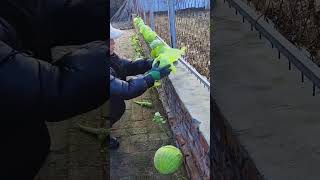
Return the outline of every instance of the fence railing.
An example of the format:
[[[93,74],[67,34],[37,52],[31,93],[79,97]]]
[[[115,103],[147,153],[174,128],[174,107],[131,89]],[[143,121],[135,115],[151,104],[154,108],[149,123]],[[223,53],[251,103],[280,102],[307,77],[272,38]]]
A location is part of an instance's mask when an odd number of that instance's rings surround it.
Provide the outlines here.
[[[210,82],[203,76],[193,67],[187,62],[186,62],[184,58],[180,58],[178,62],[182,63],[191,73],[195,75],[202,85],[203,84],[210,92]],[[161,37],[157,36],[158,39],[164,43],[166,43]]]
[[[254,10],[250,8],[247,4],[240,0],[224,0],[224,2],[228,2],[230,8],[233,7],[235,8],[235,14],[240,14],[243,18],[243,23],[246,19],[251,25],[251,31],[254,27],[259,33],[259,37],[262,38],[263,35],[267,40],[269,40],[272,46],[278,48],[278,57],[280,60],[282,54],[287,57],[288,61],[288,67],[291,71],[291,64],[295,65],[301,73],[301,81],[304,82],[305,75],[313,84],[313,96],[315,96],[316,87],[320,88],[320,71],[319,67],[315,64],[300,50],[290,42],[270,25],[268,22],[272,22],[267,17],[265,21],[264,18],[260,18]]]

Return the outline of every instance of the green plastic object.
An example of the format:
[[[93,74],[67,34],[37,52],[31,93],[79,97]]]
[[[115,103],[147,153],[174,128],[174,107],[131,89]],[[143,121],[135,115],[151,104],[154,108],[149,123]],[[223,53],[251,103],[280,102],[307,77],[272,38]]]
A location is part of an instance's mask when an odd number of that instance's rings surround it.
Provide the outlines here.
[[[156,39],[157,34],[153,31],[152,30],[148,25],[145,25],[141,17],[137,17],[133,19],[134,23],[134,24],[137,28],[138,26],[139,31],[143,36],[146,42],[150,43],[154,40]]]
[[[140,31],[141,27],[145,26],[145,25],[142,19],[137,19],[139,20],[134,21],[134,24]]]
[[[170,70],[171,68],[172,73],[176,73],[176,68],[173,63],[177,61],[178,59],[182,57],[182,56],[185,52],[184,49],[182,50],[172,48],[168,47],[165,47],[161,53],[162,54],[159,54],[157,58],[154,60],[153,65],[160,61],[159,68],[163,67],[169,64],[171,65]]]
[[[157,170],[162,174],[171,174],[175,172],[181,167],[183,160],[183,156],[180,150],[177,148],[171,145],[167,145],[160,148],[156,151],[154,158],[154,165]]]
[[[141,25],[140,28],[140,32],[142,35],[146,33],[146,32],[151,30],[151,28],[146,25]]]
[[[176,68],[173,64],[172,62],[171,64],[169,57],[165,54],[161,54],[154,60],[153,65],[154,65],[158,62],[160,61],[159,68],[161,68],[169,64],[171,65],[170,68],[172,73],[176,73]]]
[[[145,26],[144,22],[139,22],[137,25],[137,26],[139,30],[144,26]]]
[[[160,45],[159,45],[152,50],[151,52],[151,56],[154,58],[156,58],[167,49],[170,48],[170,47],[164,44]]]
[[[166,48],[163,54],[165,54],[169,59],[171,63],[174,63],[175,62],[185,54],[185,51],[183,50],[171,48],[167,49]]]
[[[152,41],[149,45],[151,49],[154,49],[159,46],[165,46],[165,44],[161,41],[158,39],[156,39]]]
[[[185,48],[178,49],[172,48],[162,43],[163,44],[158,44],[151,52],[151,56],[154,58],[158,57],[159,55],[163,53],[170,54],[170,55],[172,58],[174,57],[178,57],[173,59],[176,59],[181,58],[181,56],[185,54]]]
[[[134,25],[138,27],[139,24],[143,23],[144,25],[144,23],[141,17],[137,16],[139,17],[134,18],[133,22],[134,20]]]
[[[148,30],[146,30],[143,35],[144,39],[147,43],[151,43],[152,42],[156,39],[157,35],[154,31],[150,30],[152,31]]]

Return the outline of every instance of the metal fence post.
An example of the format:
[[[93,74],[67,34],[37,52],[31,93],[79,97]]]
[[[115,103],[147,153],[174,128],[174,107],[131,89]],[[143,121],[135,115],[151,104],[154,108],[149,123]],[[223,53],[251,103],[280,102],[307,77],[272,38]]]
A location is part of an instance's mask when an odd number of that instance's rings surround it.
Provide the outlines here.
[[[140,0],[143,1],[142,4],[143,13],[144,19],[145,24],[147,24],[146,11],[146,7],[144,6],[146,6],[145,2],[146,1]]]
[[[169,12],[170,27],[171,43],[171,47],[176,48],[176,33],[175,20],[176,16],[175,18],[175,14],[174,1],[176,0],[168,0],[169,11],[168,14]]]
[[[206,4],[205,7],[206,5],[205,9],[210,9],[211,7],[211,2],[213,7],[213,4],[214,6],[215,0],[212,1],[212,2],[209,0],[207,0]]]
[[[151,28],[154,32],[155,30],[154,15],[154,0],[151,0],[151,5],[149,13],[150,11],[150,20]]]

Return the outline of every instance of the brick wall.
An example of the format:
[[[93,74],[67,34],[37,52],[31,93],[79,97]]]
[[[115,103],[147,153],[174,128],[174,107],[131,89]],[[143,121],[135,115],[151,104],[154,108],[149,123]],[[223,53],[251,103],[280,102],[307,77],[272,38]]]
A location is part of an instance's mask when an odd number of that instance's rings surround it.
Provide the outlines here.
[[[211,106],[212,117],[211,124],[211,143],[210,149],[211,173],[212,179],[217,180],[264,180],[264,177],[260,174],[255,165],[244,148],[240,143],[236,137],[233,133],[231,127],[223,116],[216,104],[212,101]]]
[[[162,87],[158,88],[159,95],[168,116],[168,120],[172,131],[174,135],[176,143],[180,148],[184,155],[186,168],[191,180],[208,180],[210,177],[210,170],[209,151],[209,147],[204,137],[199,131],[197,125],[192,122],[192,118],[188,111],[185,107],[181,101],[169,79],[167,78],[161,81],[161,86]]]

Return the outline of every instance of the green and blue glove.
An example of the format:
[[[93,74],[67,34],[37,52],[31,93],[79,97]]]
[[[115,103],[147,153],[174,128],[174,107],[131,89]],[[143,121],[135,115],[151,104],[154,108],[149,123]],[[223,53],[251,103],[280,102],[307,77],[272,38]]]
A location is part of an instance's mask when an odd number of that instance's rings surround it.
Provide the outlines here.
[[[169,75],[171,71],[170,67],[171,65],[169,64],[165,66],[160,68],[159,66],[160,62],[157,62],[151,69],[148,73],[149,76],[150,74],[155,81],[162,79],[162,78],[167,76]]]

